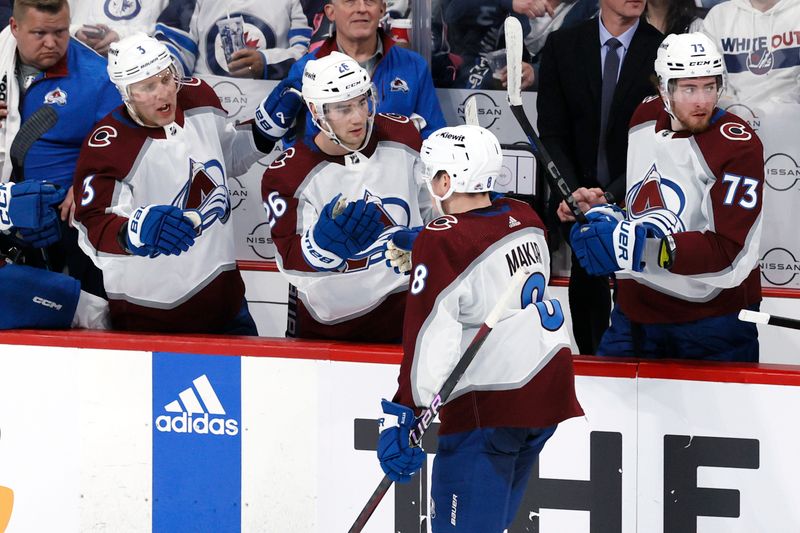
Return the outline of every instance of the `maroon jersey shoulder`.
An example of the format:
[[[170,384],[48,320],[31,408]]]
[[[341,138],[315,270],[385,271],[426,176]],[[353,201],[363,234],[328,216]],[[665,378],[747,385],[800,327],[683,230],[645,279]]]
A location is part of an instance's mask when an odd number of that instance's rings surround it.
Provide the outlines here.
[[[121,178],[125,177],[133,165],[150,135],[148,129],[132,122],[127,113],[124,106],[120,106],[104,117],[95,127],[91,134],[85,139],[76,168],[76,178],[81,178],[89,174],[103,174]]]
[[[380,113],[375,116],[373,136],[374,134],[378,142],[384,141],[388,141],[401,143],[409,147],[418,152],[421,148],[422,140],[418,130],[411,119],[405,116],[389,113]]]
[[[264,172],[261,185],[262,197],[266,198],[267,194],[272,191],[277,191],[283,196],[291,197],[315,167],[329,159],[320,151],[309,148],[304,142],[301,141],[283,152],[276,158]]]
[[[178,106],[185,111],[202,107],[213,107],[225,111],[221,104],[219,98],[213,88],[204,81],[197,78],[191,78],[188,80],[184,81],[180,91],[178,93]]]
[[[745,120],[728,111],[719,116],[707,131],[695,135],[696,142],[711,170],[719,180],[725,172],[743,175],[759,179],[763,179],[764,157],[763,146],[758,136]]]
[[[663,102],[661,98],[657,96],[648,96],[642,101],[636,109],[629,123],[630,128],[652,121],[657,121],[665,110]]]

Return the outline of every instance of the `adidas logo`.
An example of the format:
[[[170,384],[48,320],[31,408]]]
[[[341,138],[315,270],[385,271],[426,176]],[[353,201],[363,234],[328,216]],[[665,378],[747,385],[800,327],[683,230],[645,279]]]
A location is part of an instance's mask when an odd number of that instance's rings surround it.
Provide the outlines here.
[[[509,228],[513,228],[522,224],[521,223],[513,217],[511,216],[509,216],[508,226]]]
[[[224,418],[225,411],[207,376],[205,374],[193,380],[194,388],[190,387],[177,394],[179,398],[167,404],[163,409],[169,413],[180,413],[175,415],[161,415],[156,418],[155,425],[156,429],[161,432],[190,433],[236,436],[239,432],[238,420]],[[208,415],[223,415],[212,417]]]

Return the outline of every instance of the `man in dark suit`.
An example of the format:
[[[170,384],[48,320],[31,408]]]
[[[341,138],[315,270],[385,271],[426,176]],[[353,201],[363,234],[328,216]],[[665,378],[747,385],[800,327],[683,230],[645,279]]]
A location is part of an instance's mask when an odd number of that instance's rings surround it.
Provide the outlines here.
[[[605,202],[604,193],[608,192],[619,202],[624,201],[628,123],[636,107],[647,96],[657,93],[651,79],[656,52],[663,38],[660,32],[639,18],[645,6],[645,0],[600,0],[600,16],[573,27],[556,31],[549,36],[542,52],[537,109],[540,136],[562,174],[566,176],[583,207]],[[610,294],[607,278],[588,276],[573,255],[569,295],[574,334],[580,353],[593,354],[609,322]],[[571,223],[572,217],[564,204],[557,211],[561,223]]]

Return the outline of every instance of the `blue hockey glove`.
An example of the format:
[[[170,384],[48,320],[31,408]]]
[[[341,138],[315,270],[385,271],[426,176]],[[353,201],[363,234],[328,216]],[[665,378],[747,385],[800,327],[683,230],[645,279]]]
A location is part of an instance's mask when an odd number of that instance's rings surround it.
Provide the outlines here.
[[[366,248],[376,240],[383,229],[380,210],[372,203],[367,203],[362,199],[349,203],[338,215],[334,213],[334,209],[340,202],[341,193],[326,205],[313,229],[313,238],[317,245],[342,259],[347,259]]]
[[[262,103],[258,107],[255,113],[255,121],[257,129],[263,136],[271,141],[276,142],[284,136],[295,119],[303,104],[300,89],[300,81],[287,77],[279,83]]]
[[[128,247],[134,255],[154,257],[159,254],[172,255],[177,255],[188,250],[194,243],[196,231],[192,223],[178,207],[165,205],[150,205],[137,209],[129,219],[127,234]]]
[[[9,230],[12,226],[18,228],[37,229],[50,226],[59,219],[55,209],[64,199],[66,194],[66,189],[60,189],[50,183],[38,181],[24,181],[20,183],[7,183],[0,185],[0,230]]]
[[[590,275],[603,276],[625,269],[640,272],[643,268],[642,258],[647,232],[645,226],[619,219],[616,209],[609,210],[607,206],[590,209],[586,214],[587,224],[575,224],[570,233],[570,244],[581,265]]]
[[[57,243],[61,238],[61,223],[56,215],[51,221],[39,228],[32,229],[28,228],[18,228],[16,236],[24,245],[36,248],[43,248]]]
[[[383,430],[380,434],[377,452],[381,467],[387,476],[395,482],[408,482],[412,477],[422,466],[426,459],[426,454],[420,447],[411,447],[409,437],[410,431],[415,422],[413,410],[403,405],[385,400],[381,401],[383,413],[397,416],[399,425]]]
[[[419,227],[401,229],[392,234],[392,238],[387,243],[384,254],[387,266],[394,269],[395,273],[401,273],[409,275],[412,265],[412,259],[411,259],[413,244],[419,234],[424,226],[418,226]]]

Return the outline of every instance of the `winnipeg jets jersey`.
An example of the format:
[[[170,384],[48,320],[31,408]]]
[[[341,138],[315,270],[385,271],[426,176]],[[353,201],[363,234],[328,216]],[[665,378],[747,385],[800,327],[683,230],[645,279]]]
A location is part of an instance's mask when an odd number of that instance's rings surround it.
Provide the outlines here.
[[[168,5],[168,0],[69,0],[71,20],[70,30],[73,35],[84,25],[105,24],[115,31],[123,38],[137,32],[143,32],[149,35],[153,33],[157,19],[162,11]]]
[[[242,17],[244,24],[244,43],[246,47],[258,49],[263,54],[265,67],[264,79],[283,79],[293,63],[307,52],[311,34],[311,29],[304,14],[300,0],[171,0],[169,5],[158,19],[155,36],[164,42],[182,66],[186,75],[202,74],[229,75],[217,22],[230,17]]]
[[[717,45],[724,58],[727,72],[727,94],[733,101],[751,105],[767,101],[786,102],[800,102],[800,3],[796,0],[780,0],[769,10],[762,12],[752,6],[749,0],[731,0],[714,6],[704,19],[703,30]]]
[[[503,317],[496,325],[457,385],[442,412],[440,434],[466,431],[478,427],[546,427],[582,413],[574,393],[574,381],[569,339],[560,302],[549,299],[547,285],[550,273],[550,260],[542,222],[528,205],[512,199],[499,199],[489,207],[441,217],[428,224],[415,241],[412,257],[414,265],[407,304],[403,336],[404,354],[395,401],[411,406],[426,407],[440,389],[517,270],[524,269],[530,274]]]
[[[381,342],[398,341],[401,335],[403,305],[409,277],[386,267],[383,256],[385,246],[392,233],[403,227],[415,227],[430,219],[431,207],[429,196],[422,180],[418,150],[422,144],[419,134],[408,117],[377,114],[369,143],[361,152],[344,156],[330,156],[301,142],[279,156],[265,172],[262,181],[262,195],[277,252],[276,261],[280,270],[297,289],[299,303],[288,334],[306,338],[329,338]],[[385,230],[375,243],[348,260],[341,266],[331,264],[307,245],[320,212],[339,193],[350,201],[364,199],[379,205]]]
[[[229,122],[216,94],[206,83],[193,78],[179,91],[175,122],[162,128],[144,128],[133,123],[123,107],[118,108],[101,121],[84,143],[74,180],[76,200],[75,224],[79,232],[79,245],[102,271],[115,328],[163,331],[212,332],[234,317],[243,303],[244,287],[235,262],[234,231],[226,178],[244,173],[262,154],[256,150],[249,125],[235,129]],[[199,235],[190,250],[177,256],[140,257],[126,254],[118,235],[136,208],[151,204],[165,204],[199,211],[202,218]]]
[[[716,109],[709,129],[701,133],[673,132],[669,129],[670,121],[660,98],[653,97],[640,105],[632,118],[628,149],[626,205],[628,218],[634,222],[652,221],[673,234],[676,247],[676,257],[670,270],[661,269],[652,256],[641,273],[626,271],[617,274],[618,290],[617,301],[624,313],[636,321],[644,323],[683,322],[730,313],[760,301],[759,245],[762,222],[761,214],[764,165],[763,147],[755,132],[738,116]]]

